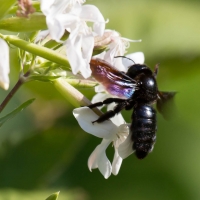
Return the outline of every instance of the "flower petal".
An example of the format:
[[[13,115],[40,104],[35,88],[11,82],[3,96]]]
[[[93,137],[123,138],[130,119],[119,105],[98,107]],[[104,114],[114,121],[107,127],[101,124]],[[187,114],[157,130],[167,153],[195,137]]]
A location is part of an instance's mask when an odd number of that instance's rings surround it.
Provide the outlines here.
[[[60,39],[63,35],[65,30],[63,26],[62,25],[59,20],[58,20],[54,17],[55,18],[49,17],[47,15],[46,20],[46,21],[48,28],[50,34],[52,39],[56,40],[57,42],[61,42]]]
[[[6,90],[9,88],[9,77],[8,75],[10,71],[9,62],[9,49],[8,45],[4,40],[0,38],[0,47],[1,51],[0,56],[0,87],[1,87]]]
[[[131,134],[129,133],[128,137],[126,139],[123,143],[119,145],[118,152],[120,157],[124,159],[134,152],[132,146],[133,148],[133,141],[131,139]]]
[[[83,35],[82,38],[83,36],[82,49],[83,58],[89,63],[91,59],[93,51],[94,43],[94,36],[93,38],[92,34],[87,34],[89,35]]]
[[[107,179],[111,174],[112,169],[111,164],[106,155],[106,150],[111,141],[112,140],[109,140],[103,139],[101,143],[95,149],[90,156],[88,160],[88,164],[89,170],[93,169],[98,167],[100,172],[101,172],[104,177],[105,178]]]
[[[101,102],[110,97],[110,95],[106,93],[98,93],[95,95],[94,96],[91,101],[93,104],[99,102]],[[103,105],[101,106],[97,107],[100,109],[101,109],[105,106]]]
[[[81,107],[83,108],[77,108],[73,110],[73,114],[77,120],[82,129],[87,132],[97,137],[102,138],[109,139],[113,140],[116,136],[116,135],[118,128],[116,125],[109,120],[107,120],[101,123],[94,123],[93,125],[92,121],[95,121],[99,116],[94,113],[90,108],[86,107]]]
[[[91,101],[93,103],[101,102],[110,97],[110,95],[106,93],[98,93],[95,95],[94,96]]]
[[[88,78],[91,74],[91,70],[89,64],[83,57],[81,47],[82,49],[82,41],[84,38],[80,35],[78,35],[78,27],[77,29],[70,33],[70,35],[68,39],[67,38],[66,46],[67,56],[71,66],[73,74],[77,74],[79,70],[81,71],[84,78]]]
[[[98,168],[97,159],[99,148],[99,144],[94,150],[90,156],[88,160],[88,167],[91,172],[92,170],[93,169]]]
[[[115,152],[114,157],[112,164],[112,173],[115,175],[117,175],[120,169],[123,159],[119,156],[117,148],[115,148]]]
[[[40,0],[40,7],[42,11],[45,15],[48,15],[51,7],[54,3],[55,0]]]
[[[63,1],[57,0],[40,0],[41,4],[40,3],[40,7],[43,13],[47,16],[47,15],[50,16],[55,17],[57,14],[65,12],[67,9],[68,13],[71,8],[72,8],[76,5],[76,1],[73,6],[69,4],[73,2],[70,0],[61,0]]]
[[[138,52],[130,54],[129,54],[124,57],[128,57],[126,58],[123,58],[122,59],[123,64],[125,67],[129,67],[134,64],[143,64],[145,59],[144,56],[143,52]],[[126,59],[128,58],[129,58],[132,60]]]
[[[105,21],[103,16],[97,7],[93,5],[83,5],[82,8],[82,10],[80,14],[81,15],[79,16],[87,21],[89,21],[94,22],[93,29],[96,34],[101,36],[101,34],[102,36],[105,28]]]
[[[103,85],[102,84],[98,84],[100,85],[95,86],[95,91],[96,93],[101,92],[105,92],[105,89]]]

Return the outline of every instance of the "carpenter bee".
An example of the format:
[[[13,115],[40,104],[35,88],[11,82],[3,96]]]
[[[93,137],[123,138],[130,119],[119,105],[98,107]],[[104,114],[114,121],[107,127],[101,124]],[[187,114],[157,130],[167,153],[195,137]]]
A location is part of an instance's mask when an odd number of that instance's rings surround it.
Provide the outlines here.
[[[102,102],[98,102],[90,105],[87,107],[92,108],[109,104],[114,102],[116,105],[113,110],[108,111],[102,115],[95,121],[91,123],[100,123],[104,121],[109,119],[117,114],[124,109],[127,110],[133,109],[132,117],[132,122],[130,126],[130,132],[133,143],[132,147],[134,151],[137,158],[142,159],[146,157],[153,149],[156,139],[157,124],[156,117],[156,110],[151,106],[156,103],[158,111],[166,118],[164,108],[168,101],[172,100],[176,92],[163,92],[159,91],[157,85],[156,78],[158,71],[158,65],[156,65],[154,73],[150,68],[143,64],[135,64],[131,65],[126,73],[119,71],[111,65],[105,61],[100,59],[92,59],[90,63],[90,67],[92,71],[92,75],[97,81],[103,85],[107,92],[116,97],[106,99]]]

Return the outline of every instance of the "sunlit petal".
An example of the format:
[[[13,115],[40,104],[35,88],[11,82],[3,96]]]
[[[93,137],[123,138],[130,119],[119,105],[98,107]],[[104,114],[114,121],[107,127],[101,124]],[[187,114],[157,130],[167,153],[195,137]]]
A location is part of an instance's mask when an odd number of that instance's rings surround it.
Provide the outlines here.
[[[82,43],[84,39],[81,35],[78,35],[78,27],[77,29],[72,31],[66,43],[66,50],[68,59],[72,68],[72,72],[75,74],[77,74],[80,70],[84,78],[88,78],[91,74],[91,70],[89,64],[89,60],[88,63],[84,57],[83,59],[82,44]],[[88,48],[89,53],[92,53],[91,48],[92,50],[91,46],[89,50]],[[86,51],[85,48],[84,50]]]
[[[84,19],[86,19],[86,21],[89,21],[94,22],[93,28],[94,32],[101,36],[101,34],[102,36],[105,28],[105,21],[103,16],[97,7],[92,5],[83,5],[82,8],[82,12],[80,13],[80,17]]]
[[[142,52],[137,52],[130,54],[129,54],[125,56],[131,59],[137,64],[143,64],[145,60],[144,53]]]
[[[56,0],[40,0],[40,7],[42,11],[45,15],[49,14],[50,9],[53,4],[55,1]]]
[[[122,58],[122,62],[125,67],[129,67],[134,64],[143,64],[145,59],[144,56],[143,52],[134,52],[136,53],[129,54],[124,57],[126,58]],[[126,59],[129,58],[131,59]]]
[[[77,120],[82,129],[87,132],[95,136],[101,138],[110,139],[112,140],[115,136],[116,138],[116,134],[118,127],[113,123],[109,120],[107,120],[101,123],[94,123],[94,124],[91,122],[97,120],[99,116],[94,113],[91,109],[86,107],[81,107],[83,108],[77,108],[73,110],[73,114]]]

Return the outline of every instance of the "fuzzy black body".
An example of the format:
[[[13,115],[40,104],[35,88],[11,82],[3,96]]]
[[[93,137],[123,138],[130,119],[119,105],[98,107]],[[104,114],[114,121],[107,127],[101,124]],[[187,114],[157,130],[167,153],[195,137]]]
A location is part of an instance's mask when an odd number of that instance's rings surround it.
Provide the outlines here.
[[[133,65],[128,70],[127,74],[136,80],[138,85],[139,89],[135,91],[134,95],[132,97],[134,100],[134,110],[132,116],[132,122],[130,127],[130,131],[132,135],[131,140],[132,138],[133,144],[133,149],[137,158],[142,159],[146,157],[153,149],[156,139],[156,132],[157,128],[156,117],[156,111],[151,105],[157,101],[158,95],[157,97],[158,91],[157,84],[155,76],[151,70],[145,65]]]
[[[121,72],[116,69],[108,63],[103,60],[97,59],[91,59],[90,65],[92,72],[92,76],[103,85],[106,90],[111,94],[120,98],[108,98],[102,102],[98,102],[94,104],[89,105],[88,108],[93,108],[99,106],[106,105],[115,102],[116,104],[113,110],[108,111],[101,116],[95,121],[91,123],[100,123],[111,118],[123,110],[123,109],[128,110],[133,109],[132,122],[130,128],[130,132],[132,135],[133,146],[132,147],[135,152],[136,158],[142,159],[146,157],[152,150],[154,146],[156,139],[157,124],[156,119],[156,110],[151,106],[155,103],[157,103],[157,107],[160,113],[163,114],[163,108],[166,103],[175,96],[175,92],[162,92],[158,91],[156,79],[157,74],[158,70],[158,66],[155,67],[155,71],[153,73],[150,68],[145,65],[135,64],[129,67],[127,73]]]
[[[135,154],[137,158],[142,159],[147,156],[147,154],[151,152],[155,143],[156,139],[156,132],[157,128],[156,117],[156,113],[155,109],[151,106],[142,104],[138,104],[134,109],[134,110],[132,114],[132,122],[130,127],[130,131],[132,135],[131,138],[133,142],[133,149],[135,150]]]

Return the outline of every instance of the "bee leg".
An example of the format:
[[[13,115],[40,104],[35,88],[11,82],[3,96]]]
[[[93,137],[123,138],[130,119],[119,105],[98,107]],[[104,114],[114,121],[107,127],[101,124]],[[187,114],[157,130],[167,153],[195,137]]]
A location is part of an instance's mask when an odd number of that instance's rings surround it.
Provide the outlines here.
[[[98,123],[104,122],[104,121],[108,120],[116,114],[113,110],[109,110],[111,111],[108,111],[99,117],[97,120],[91,122],[93,123],[97,122]]]
[[[99,123],[103,122],[113,117],[117,114],[122,110],[124,109],[126,105],[126,101],[121,102],[123,103],[119,103],[118,106],[117,104],[113,110],[110,110],[105,113],[102,115],[96,120],[91,123],[94,123],[96,122]]]
[[[134,107],[136,103],[131,99],[132,100],[130,100],[126,102],[125,110],[130,110],[134,108],[132,107]]]
[[[98,102],[90,105],[87,107],[92,108],[93,108],[97,107],[102,106],[105,104],[109,104],[115,102],[116,103],[120,103],[126,101],[124,99],[116,98],[108,98],[102,102]]]
[[[115,103],[121,103],[128,100],[124,99],[116,98],[108,98],[102,102],[105,104],[109,104],[114,102]]]

